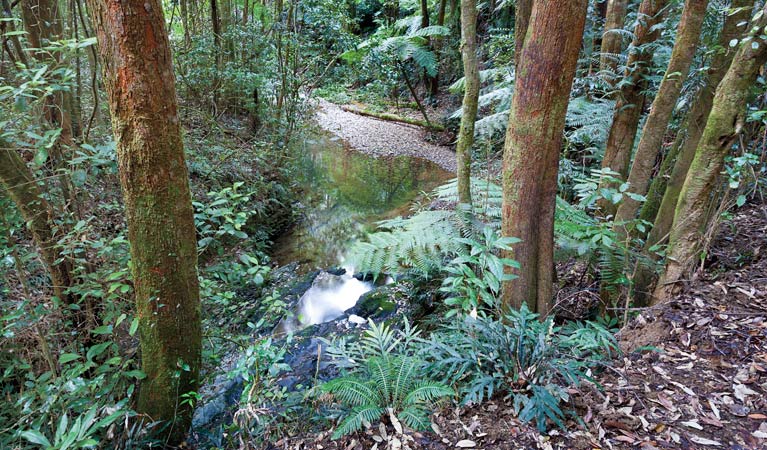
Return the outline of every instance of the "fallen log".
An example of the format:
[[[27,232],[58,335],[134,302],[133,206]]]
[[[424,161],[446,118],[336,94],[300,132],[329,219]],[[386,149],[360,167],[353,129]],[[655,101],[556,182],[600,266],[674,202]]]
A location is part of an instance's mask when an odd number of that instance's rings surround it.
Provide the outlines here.
[[[435,131],[444,131],[445,129],[443,126],[421,120],[404,117],[388,113],[380,113],[345,105],[340,106],[343,111],[387,121],[403,123],[423,127]]]

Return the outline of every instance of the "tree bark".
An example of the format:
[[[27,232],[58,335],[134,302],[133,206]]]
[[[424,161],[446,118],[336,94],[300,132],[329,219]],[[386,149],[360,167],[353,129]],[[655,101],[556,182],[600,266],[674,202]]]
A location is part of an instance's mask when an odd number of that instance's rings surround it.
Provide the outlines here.
[[[520,65],[520,60],[522,53],[525,39],[527,32],[533,6],[533,0],[517,0],[515,6],[515,20],[514,27],[515,49],[515,71]]]
[[[16,53],[16,57],[21,64],[28,68],[28,61],[24,50],[20,42],[18,35],[11,33],[16,30],[15,29],[14,23],[10,21],[2,22],[1,32],[6,33],[10,33],[12,34],[8,38],[13,46]],[[11,5],[9,0],[2,0],[0,3],[2,6],[2,18],[9,19],[13,17]],[[10,50],[8,50],[10,56],[14,56],[10,52]]]
[[[666,240],[674,218],[674,211],[681,190],[711,110],[716,89],[726,73],[736,51],[730,48],[729,42],[742,35],[751,12],[749,5],[753,5],[753,0],[734,0],[730,6],[736,13],[727,16],[718,40],[718,48],[712,57],[701,88],[697,93],[689,111],[668,153],[662,163],[658,174],[651,183],[647,198],[640,211],[639,218],[654,223],[645,241],[642,254],[651,261],[657,261],[658,255],[650,249]],[[645,264],[638,264],[633,280],[635,305],[642,306],[647,304],[656,275],[654,268]]]
[[[670,61],[645,123],[628,179],[630,192],[645,196],[656,161],[661,152],[664,137],[696,51],[707,6],[709,0],[686,0],[682,15],[677,31],[677,35]],[[624,243],[631,233],[626,228],[625,223],[634,219],[641,203],[631,198],[626,197],[619,206],[615,218],[615,229],[618,240]]]
[[[68,176],[61,172],[66,169],[67,157],[68,150],[74,146],[74,132],[72,124],[72,93],[67,91],[56,91],[47,96],[44,111],[44,118],[52,127],[62,129],[57,143],[51,148],[51,158],[59,180],[64,197],[68,202],[68,206],[74,211],[76,207],[76,199]],[[27,32],[27,40],[34,49],[32,53],[36,59],[42,63],[50,63],[51,53],[41,49],[50,42],[63,39],[63,28],[58,3],[54,0],[22,0],[22,19]],[[60,56],[57,52],[52,55],[54,63],[60,63]]]
[[[128,226],[141,349],[142,369],[147,376],[142,382],[136,410],[157,420],[170,422],[168,445],[176,445],[181,442],[191,422],[192,406],[180,403],[180,396],[198,389],[201,349],[200,301],[197,273],[196,235],[177,107],[175,83],[168,37],[160,0],[88,0],[104,65],[103,75],[109,102],[118,155],[118,164]]]
[[[77,302],[67,291],[73,284],[72,266],[70,260],[57,250],[57,243],[62,237],[59,228],[55,227],[53,210],[47,201],[33,175],[20,156],[4,141],[0,139],[0,180],[10,198],[17,206],[32,235],[34,241],[40,252],[40,256],[50,275],[53,293],[57,297],[65,304],[70,305]]]
[[[645,202],[640,212],[640,218],[654,223],[647,240],[646,249],[665,240],[673,219],[673,213],[680,191],[706,123],[707,118],[711,109],[716,89],[729,67],[735,52],[729,45],[731,40],[742,36],[752,10],[748,6],[753,6],[754,0],[733,0],[731,7],[735,12],[726,17],[718,41],[718,46],[708,65],[702,87],[698,91],[687,115],[661,167],[659,174],[653,179]]]
[[[525,301],[531,309],[545,315],[550,311],[553,294],[553,241],[555,203],[557,188],[557,172],[566,112],[582,39],[587,8],[587,0],[570,1],[565,4],[555,0],[534,0],[526,41],[519,59],[515,88],[504,147],[503,177],[502,231],[504,236],[513,236],[523,240],[505,255],[517,260],[522,268],[512,271],[518,278],[503,285],[503,307],[520,307]]]
[[[747,102],[750,96],[750,89],[763,66],[767,61],[767,41],[760,32],[767,22],[767,6],[761,12],[761,16],[752,27],[751,40],[741,43],[730,67],[716,91],[714,102],[698,147],[684,183],[676,208],[668,246],[665,270],[654,293],[653,303],[669,300],[680,288],[680,282],[698,254],[703,231],[707,225],[706,211],[711,193],[724,166],[724,159],[732,146],[745,123]]]
[[[474,139],[475,120],[477,115],[480,84],[477,53],[477,37],[476,33],[477,21],[477,9],[476,0],[461,0],[461,32],[462,36],[461,51],[464,73],[464,94],[462,108],[461,122],[456,149],[458,189],[459,204],[471,205],[471,197],[470,180],[471,172],[471,150]]]
[[[625,81],[617,93],[614,117],[608,136],[601,169],[610,169],[618,173],[622,179],[626,178],[636,135],[645,99],[642,93],[646,85],[644,77],[652,61],[652,53],[646,50],[646,45],[655,41],[659,35],[659,31],[656,26],[662,19],[663,12],[668,0],[643,0],[639,8],[639,18],[634,30],[634,38],[630,47],[626,70],[624,74]],[[599,204],[602,214],[606,216],[614,214],[616,209],[612,202],[601,200]]]
[[[617,68],[622,48],[623,37],[620,31],[623,27],[627,11],[628,0],[608,0],[600,52],[600,70],[603,74],[603,78],[612,85],[615,81]]]

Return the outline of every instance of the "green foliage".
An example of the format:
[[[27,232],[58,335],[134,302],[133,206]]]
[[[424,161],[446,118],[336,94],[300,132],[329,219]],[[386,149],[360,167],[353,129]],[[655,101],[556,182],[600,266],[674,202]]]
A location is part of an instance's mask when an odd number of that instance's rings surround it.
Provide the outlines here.
[[[332,380],[322,385],[321,390],[332,395],[333,399],[347,408],[345,416],[333,434],[333,440],[357,431],[388,414],[393,422],[400,421],[409,427],[418,430],[428,429],[430,425],[429,416],[433,407],[439,400],[454,395],[453,390],[443,384],[422,377],[426,362],[415,355],[414,345],[418,332],[406,323],[405,331],[396,332],[385,325],[377,326],[369,320],[370,329],[350,353],[358,355],[359,359],[341,358],[344,367],[354,367],[349,375]],[[334,355],[345,355],[349,350],[337,350]]]
[[[411,61],[420,69],[424,70],[433,77],[437,72],[438,64],[437,57],[428,45],[428,38],[448,35],[449,31],[446,27],[438,26],[420,27],[421,20],[420,15],[408,18],[401,19],[390,29],[382,29],[368,41],[363,42],[357,49],[360,50],[371,47],[368,57],[379,60],[386,57],[391,58],[400,63]],[[375,45],[378,39],[387,34],[393,34],[393,36],[387,37]]]
[[[461,322],[446,325],[443,331],[432,335],[421,353],[428,359],[430,372],[458,386],[464,403],[480,403],[499,392],[510,398],[520,419],[524,421],[535,421],[539,430],[545,431],[549,421],[560,427],[564,426],[565,409],[563,405],[569,398],[566,388],[590,378],[590,368],[618,349],[610,332],[602,326],[589,323],[564,327],[555,326],[552,316],[542,321],[524,305],[521,310],[509,312],[502,320],[480,316],[475,318],[466,315]],[[579,331],[585,327],[589,331]]]
[[[243,229],[250,218],[263,213],[264,206],[251,201],[252,192],[239,189],[246,183],[239,181],[230,186],[207,194],[210,199],[210,203],[192,202],[195,209],[195,221],[200,238],[198,242],[198,252],[204,252],[210,245],[220,250],[226,238],[233,238],[241,240],[248,239],[248,235]]]
[[[459,256],[452,260],[444,269],[448,275],[443,281],[440,291],[447,293],[445,304],[453,308],[447,312],[446,318],[461,313],[476,316],[480,309],[497,310],[499,305],[498,300],[500,294],[502,282],[516,278],[513,274],[505,273],[507,267],[519,268],[519,264],[513,260],[501,257],[496,254],[499,250],[511,250],[511,245],[521,241],[516,238],[501,237],[492,229],[485,227],[481,242],[473,239],[465,238],[458,238],[459,242],[465,244],[470,250],[468,254]]]
[[[376,275],[383,273],[399,273],[413,268],[426,276],[440,269],[448,258],[467,254],[467,245],[460,239],[474,235],[474,228],[480,226],[468,223],[462,215],[452,209],[446,210],[427,210],[421,211],[408,218],[397,218],[378,222],[379,231],[368,235],[368,241],[358,241],[349,252],[347,259],[358,270],[372,273]],[[500,218],[500,204],[501,192],[500,187],[484,180],[474,179],[471,183],[475,193],[474,212],[477,218]],[[452,181],[434,190],[436,199],[448,202],[457,202],[457,181]]]
[[[280,346],[276,345],[271,338],[263,338],[246,348],[243,356],[230,376],[234,377],[241,376],[244,381],[244,386],[235,415],[235,421],[240,429],[239,433],[244,434],[249,441],[266,439],[273,426],[281,417],[277,412],[286,400],[288,395],[287,390],[277,383],[278,377],[292,368],[284,362],[287,343]]]
[[[114,428],[118,423],[135,416],[130,407],[137,381],[143,378],[145,374],[136,368],[136,361],[129,355],[122,355],[113,339],[118,332],[127,335],[131,319],[123,314],[113,322],[91,330],[98,343],[83,349],[71,348],[58,355],[48,354],[44,357],[49,370],[38,370],[34,357],[21,350],[0,356],[0,387],[6,400],[0,408],[0,428],[7,431],[0,435],[0,448],[28,448],[26,444],[52,449],[89,448],[116,440],[115,435],[123,432]],[[5,338],[12,338],[30,328],[40,330],[44,309],[38,308],[30,309],[27,304],[21,304],[17,309],[0,318],[0,327]],[[37,339],[46,340],[47,336],[39,335]]]

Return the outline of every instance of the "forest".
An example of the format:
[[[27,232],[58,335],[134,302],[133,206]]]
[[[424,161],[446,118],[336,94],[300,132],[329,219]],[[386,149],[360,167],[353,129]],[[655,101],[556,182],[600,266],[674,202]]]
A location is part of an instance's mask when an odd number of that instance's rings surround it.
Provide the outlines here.
[[[141,449],[279,450],[558,449],[767,449],[767,27],[767,3],[753,0],[0,0],[0,450]]]

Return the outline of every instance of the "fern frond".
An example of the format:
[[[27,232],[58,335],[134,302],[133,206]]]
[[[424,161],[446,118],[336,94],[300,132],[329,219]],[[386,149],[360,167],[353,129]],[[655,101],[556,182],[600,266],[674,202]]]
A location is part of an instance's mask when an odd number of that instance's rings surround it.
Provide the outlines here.
[[[397,416],[405,425],[412,429],[421,431],[430,429],[431,422],[429,419],[429,411],[421,407],[413,406],[409,406],[399,413]]]
[[[371,423],[379,419],[386,411],[386,409],[375,405],[363,405],[354,407],[351,412],[339,425],[332,435],[332,439],[334,440],[346,435],[350,434],[363,428],[363,423]]]
[[[348,377],[343,378],[337,378],[326,383],[321,387],[324,391],[332,394],[341,402],[349,405],[356,406],[370,404],[380,404],[381,400],[381,394],[362,382],[354,378]]]

